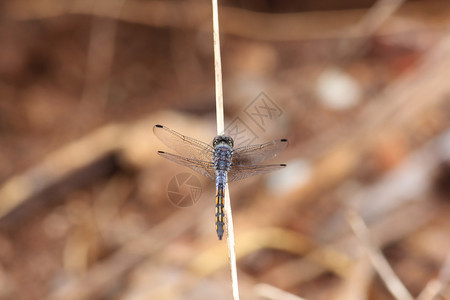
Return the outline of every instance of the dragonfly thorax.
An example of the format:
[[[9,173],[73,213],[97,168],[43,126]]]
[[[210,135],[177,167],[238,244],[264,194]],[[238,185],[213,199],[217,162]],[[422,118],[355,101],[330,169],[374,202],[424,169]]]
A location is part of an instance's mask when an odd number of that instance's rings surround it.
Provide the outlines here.
[[[227,171],[231,168],[232,149],[228,144],[224,143],[221,143],[216,146],[215,146],[213,154],[213,161],[215,170]]]

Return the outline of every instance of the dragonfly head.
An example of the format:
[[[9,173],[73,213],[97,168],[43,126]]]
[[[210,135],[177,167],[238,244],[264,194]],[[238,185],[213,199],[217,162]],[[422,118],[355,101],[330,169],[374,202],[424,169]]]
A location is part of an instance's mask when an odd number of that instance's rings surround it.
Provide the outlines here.
[[[221,135],[220,136],[216,136],[213,141],[213,147],[215,147],[220,144],[222,143],[226,144],[232,148],[233,148],[234,144],[234,143],[233,139],[229,136],[225,136]]]

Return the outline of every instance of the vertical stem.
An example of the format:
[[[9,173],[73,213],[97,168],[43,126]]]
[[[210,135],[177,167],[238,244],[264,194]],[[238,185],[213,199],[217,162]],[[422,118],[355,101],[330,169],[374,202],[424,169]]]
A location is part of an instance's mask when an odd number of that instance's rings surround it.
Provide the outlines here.
[[[213,18],[213,30],[214,52],[215,79],[216,101],[217,134],[220,135],[224,134],[224,119],[223,98],[222,77],[219,30],[218,9],[218,5],[217,0],[212,0]],[[234,235],[233,223],[232,218],[232,214],[228,184],[225,185],[225,203],[227,242],[228,252],[231,271],[231,275],[233,295],[233,300],[239,300],[239,294],[237,274],[236,259]]]
[[[239,300],[238,278],[237,277],[236,257],[235,248],[234,232],[231,207],[228,185],[226,183],[225,189],[225,211],[226,215],[227,237],[227,245],[230,265],[231,273],[232,284],[233,294],[233,300]]]
[[[221,60],[220,43],[219,30],[218,7],[217,0],[212,0],[213,16],[213,33],[214,55],[215,77],[216,112],[217,124],[217,134],[220,135],[224,134],[224,121],[223,98],[222,77]]]

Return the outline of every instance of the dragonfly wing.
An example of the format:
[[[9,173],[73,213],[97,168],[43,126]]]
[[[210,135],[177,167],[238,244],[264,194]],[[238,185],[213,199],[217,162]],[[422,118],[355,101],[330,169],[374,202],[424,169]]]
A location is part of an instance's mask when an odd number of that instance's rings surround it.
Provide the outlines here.
[[[158,154],[163,157],[176,163],[190,168],[196,172],[214,181],[215,181],[216,177],[215,176],[215,171],[213,163],[204,161],[197,160],[189,158],[187,158],[172,154],[161,151],[158,151]]]
[[[266,160],[273,158],[281,152],[288,146],[288,142],[285,138],[280,140],[276,140],[262,144],[257,145],[253,145],[237,148],[233,150],[232,159],[232,164],[236,165],[247,166],[258,164]]]
[[[185,136],[162,125],[156,125],[152,128],[154,133],[164,144],[178,153],[182,155],[195,160],[204,161],[212,161],[214,149],[209,145],[205,143],[195,139]]]
[[[244,179],[255,175],[267,173],[281,169],[287,166],[284,164],[272,164],[270,165],[245,166],[233,166],[233,164],[228,172],[227,177],[228,182],[236,181]]]

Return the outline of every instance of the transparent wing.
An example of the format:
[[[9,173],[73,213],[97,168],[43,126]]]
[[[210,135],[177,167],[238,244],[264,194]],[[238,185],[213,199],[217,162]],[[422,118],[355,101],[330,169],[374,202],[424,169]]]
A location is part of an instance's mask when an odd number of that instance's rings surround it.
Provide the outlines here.
[[[214,181],[215,181],[215,171],[213,163],[209,162],[201,161],[193,159],[187,158],[172,154],[161,151],[158,151],[158,154],[163,157],[176,163],[190,168],[196,172]]]
[[[273,164],[271,165],[246,166],[231,166],[230,170],[228,172],[227,177],[227,181],[229,182],[241,180],[255,175],[267,173],[281,169],[287,166],[284,164]]]
[[[289,142],[285,139],[280,140],[276,140],[266,143],[257,145],[253,145],[242,147],[237,148],[233,150],[232,157],[232,164],[238,166],[248,166],[258,164],[266,160],[273,158],[286,148]]]
[[[213,153],[214,149],[209,145],[205,143],[195,139],[185,136],[162,125],[156,125],[152,128],[154,133],[164,144],[178,153],[189,158],[202,161],[212,161]]]

